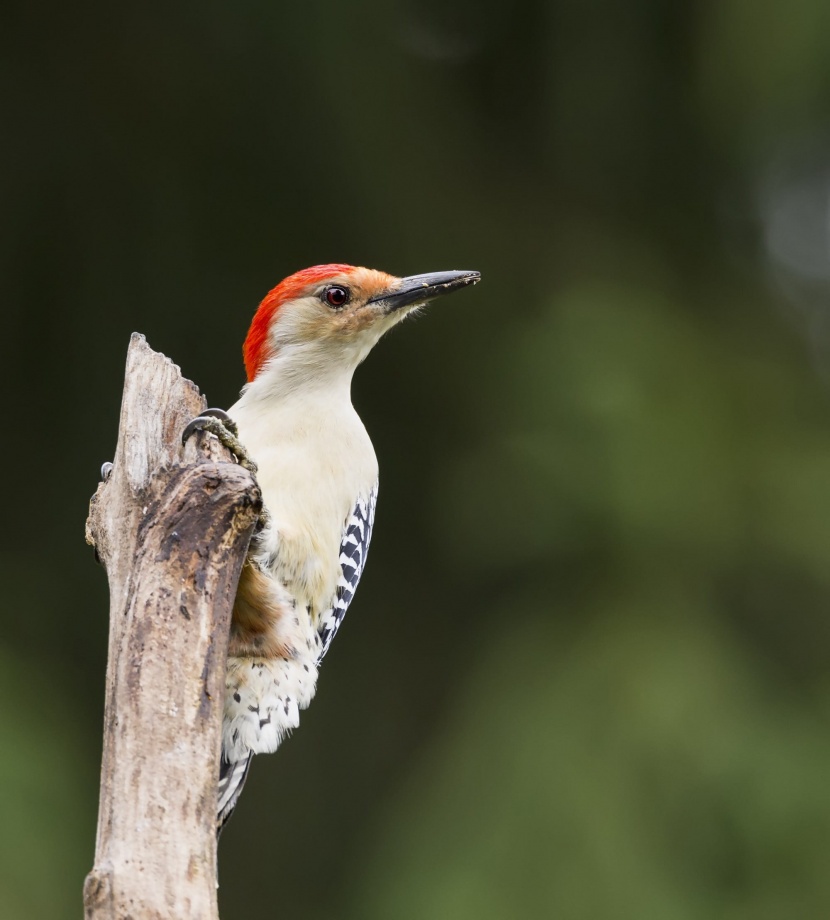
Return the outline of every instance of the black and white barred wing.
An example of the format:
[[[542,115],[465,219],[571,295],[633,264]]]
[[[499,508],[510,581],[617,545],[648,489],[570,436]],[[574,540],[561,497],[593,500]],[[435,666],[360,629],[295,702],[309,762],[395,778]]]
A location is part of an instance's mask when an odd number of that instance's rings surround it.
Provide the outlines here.
[[[356,590],[365,565],[374,521],[378,486],[376,482],[367,497],[360,497],[346,522],[340,549],[341,576],[339,580],[335,597],[331,607],[322,613],[319,629],[320,647],[318,662],[323,658],[343,619]]]

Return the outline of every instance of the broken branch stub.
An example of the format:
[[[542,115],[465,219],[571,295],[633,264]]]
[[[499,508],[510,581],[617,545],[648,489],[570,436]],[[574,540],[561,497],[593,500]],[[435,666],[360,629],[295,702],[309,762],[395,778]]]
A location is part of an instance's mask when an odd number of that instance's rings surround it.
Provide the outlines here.
[[[110,591],[110,621],[101,784],[95,862],[83,889],[86,920],[176,920],[217,918],[215,817],[222,709],[229,628],[237,582],[262,501],[252,476],[238,465],[216,439],[197,433],[183,449],[180,432],[206,405],[204,398],[170,360],[152,350],[142,336],[134,334],[129,348],[117,446],[112,473],[92,497],[86,535],[106,568]]]

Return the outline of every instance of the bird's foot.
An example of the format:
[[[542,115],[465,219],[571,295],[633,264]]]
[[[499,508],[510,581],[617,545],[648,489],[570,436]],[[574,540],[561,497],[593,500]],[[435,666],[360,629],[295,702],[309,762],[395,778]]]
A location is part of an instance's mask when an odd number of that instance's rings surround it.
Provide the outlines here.
[[[215,435],[226,448],[234,454],[240,466],[249,471],[252,475],[256,475],[258,467],[238,438],[238,429],[236,424],[224,410],[216,408],[210,408],[203,411],[201,415],[190,421],[183,431],[182,438],[183,445],[197,431],[205,431]]]

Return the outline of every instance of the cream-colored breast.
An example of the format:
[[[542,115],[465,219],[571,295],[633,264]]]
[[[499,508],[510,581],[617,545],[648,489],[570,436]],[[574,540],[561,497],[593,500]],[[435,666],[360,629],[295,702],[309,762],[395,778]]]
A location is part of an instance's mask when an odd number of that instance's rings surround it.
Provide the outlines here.
[[[240,439],[258,465],[258,480],[271,521],[268,549],[275,576],[284,582],[299,604],[311,606],[315,617],[332,601],[340,571],[340,542],[344,525],[359,496],[366,498],[378,478],[377,462],[369,436],[346,394],[321,393],[295,394],[291,400],[251,399],[246,393],[229,412],[238,425]]]

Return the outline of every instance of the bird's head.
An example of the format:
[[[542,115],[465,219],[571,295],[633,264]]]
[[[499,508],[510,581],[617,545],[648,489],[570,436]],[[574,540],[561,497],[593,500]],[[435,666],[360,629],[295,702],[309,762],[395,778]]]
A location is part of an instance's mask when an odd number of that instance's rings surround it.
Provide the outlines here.
[[[284,359],[287,365],[302,365],[321,371],[338,368],[349,372],[361,362],[381,336],[405,316],[435,297],[475,283],[481,278],[476,271],[447,271],[400,278],[380,271],[340,264],[328,264],[305,269],[286,278],[265,296],[254,317],[243,350],[249,383]]]

